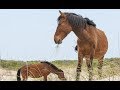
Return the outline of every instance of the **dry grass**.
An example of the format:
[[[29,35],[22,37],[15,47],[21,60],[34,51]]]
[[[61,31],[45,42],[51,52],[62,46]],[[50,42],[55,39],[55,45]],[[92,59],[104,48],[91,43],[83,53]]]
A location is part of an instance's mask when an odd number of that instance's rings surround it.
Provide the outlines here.
[[[102,79],[99,79],[98,76],[97,69],[97,65],[98,64],[94,63],[93,72],[93,81],[120,81],[120,62],[116,61],[112,60],[114,61],[110,60],[112,61],[106,62],[105,60],[104,64],[102,72],[103,72],[102,77]],[[71,63],[73,64],[67,63],[63,63],[62,61],[62,65],[59,61],[59,63],[53,62],[54,64],[55,65],[64,71],[65,75],[65,76],[67,79],[67,81],[75,81],[76,71],[76,64],[78,63]],[[0,70],[1,74],[0,72],[0,81],[16,81],[16,75],[17,71],[16,70],[12,71],[14,70],[9,70],[2,68]],[[85,62],[84,62],[82,67],[82,71],[80,75],[80,80],[83,81],[88,81],[88,73],[87,68]],[[62,80],[58,79],[57,75],[51,73],[48,77],[48,81],[60,81]],[[43,77],[39,78],[29,78],[28,81],[43,81]]]

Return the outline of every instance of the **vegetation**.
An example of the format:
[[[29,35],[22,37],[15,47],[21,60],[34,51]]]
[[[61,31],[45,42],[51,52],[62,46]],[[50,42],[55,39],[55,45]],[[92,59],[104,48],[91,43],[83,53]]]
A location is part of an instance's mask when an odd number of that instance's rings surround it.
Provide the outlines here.
[[[39,63],[40,61],[35,60],[24,62],[26,61],[22,61],[10,60],[0,60],[0,67],[8,69],[14,69],[15,70],[19,68],[24,65],[29,64]],[[52,63],[58,67],[76,67],[77,63],[77,60],[55,60],[50,63]],[[120,58],[108,58],[110,59],[106,58],[104,61],[103,66],[108,66],[112,68],[118,66],[116,67],[120,67]],[[93,62],[93,67],[97,67],[98,63],[97,59],[96,61],[95,59]],[[85,66],[85,63],[83,63],[83,66]]]
[[[102,78],[104,78],[113,77],[113,79],[115,75],[116,76],[120,77],[120,71],[119,73],[120,67],[120,58],[106,58],[103,63],[103,73]],[[67,80],[73,81],[75,80],[75,76],[77,64],[77,60],[55,60],[50,63],[52,63],[56,66],[61,69],[65,72],[65,76],[67,76]],[[24,65],[28,64],[39,63],[39,61],[35,60],[31,61],[27,61],[27,63],[24,61],[8,60],[1,60],[0,63],[0,67],[5,69],[12,70],[16,70],[14,71],[18,70],[18,68],[22,67]],[[83,62],[81,76],[82,80],[88,80],[88,74],[86,64],[84,60]],[[94,80],[99,80],[98,78],[98,74],[97,70],[98,70],[97,68],[98,62],[99,61],[95,60],[93,62],[93,68]],[[51,75],[50,74],[49,80],[60,80],[56,78],[58,77],[57,76]]]
[[[16,70],[24,65],[29,64],[37,63],[39,61],[26,61],[28,62],[23,61],[9,60],[0,60],[0,67],[3,68],[11,70]]]

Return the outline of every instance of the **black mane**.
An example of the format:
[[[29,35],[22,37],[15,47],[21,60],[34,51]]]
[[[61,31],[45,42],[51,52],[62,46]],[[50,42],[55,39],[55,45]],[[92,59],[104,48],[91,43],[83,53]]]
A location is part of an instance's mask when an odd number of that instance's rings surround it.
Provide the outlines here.
[[[56,70],[61,71],[59,72],[64,72],[62,70],[57,68],[56,66],[51,63],[47,61],[43,61],[40,63],[45,63],[51,66]]]
[[[78,15],[74,13],[64,13],[66,16],[68,20],[68,21],[73,27],[78,28],[78,27],[82,28],[82,29],[86,27],[86,24],[91,25],[95,27],[96,27],[96,25],[93,21],[88,18],[84,18],[80,15]],[[59,23],[59,20],[63,17],[59,16],[57,20],[58,20]]]
[[[84,18],[87,22],[88,25],[92,25],[92,26],[96,27],[96,25],[93,21],[88,18]]]

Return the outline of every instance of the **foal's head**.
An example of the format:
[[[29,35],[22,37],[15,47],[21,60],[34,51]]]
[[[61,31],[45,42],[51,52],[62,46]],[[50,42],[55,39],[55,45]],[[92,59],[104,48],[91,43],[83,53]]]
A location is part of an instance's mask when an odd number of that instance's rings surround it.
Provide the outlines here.
[[[57,74],[59,79],[62,80],[66,80],[65,75],[64,77],[64,73],[60,68],[60,70]]]
[[[50,73],[54,73],[57,74],[59,79],[63,80],[67,80],[66,79],[64,75],[64,72],[53,64],[49,62],[45,61],[44,62],[40,62],[46,64],[48,66],[48,70],[52,72]]]

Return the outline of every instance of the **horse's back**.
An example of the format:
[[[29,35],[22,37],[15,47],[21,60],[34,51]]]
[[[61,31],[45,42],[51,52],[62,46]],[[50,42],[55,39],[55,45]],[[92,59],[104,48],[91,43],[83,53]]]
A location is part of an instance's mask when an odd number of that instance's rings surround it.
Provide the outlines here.
[[[44,67],[45,66],[41,63],[37,63],[39,64],[32,64],[26,65],[21,68],[21,72],[24,76],[25,75],[28,73],[29,76],[33,78],[38,78],[42,76],[43,75],[42,70]]]

